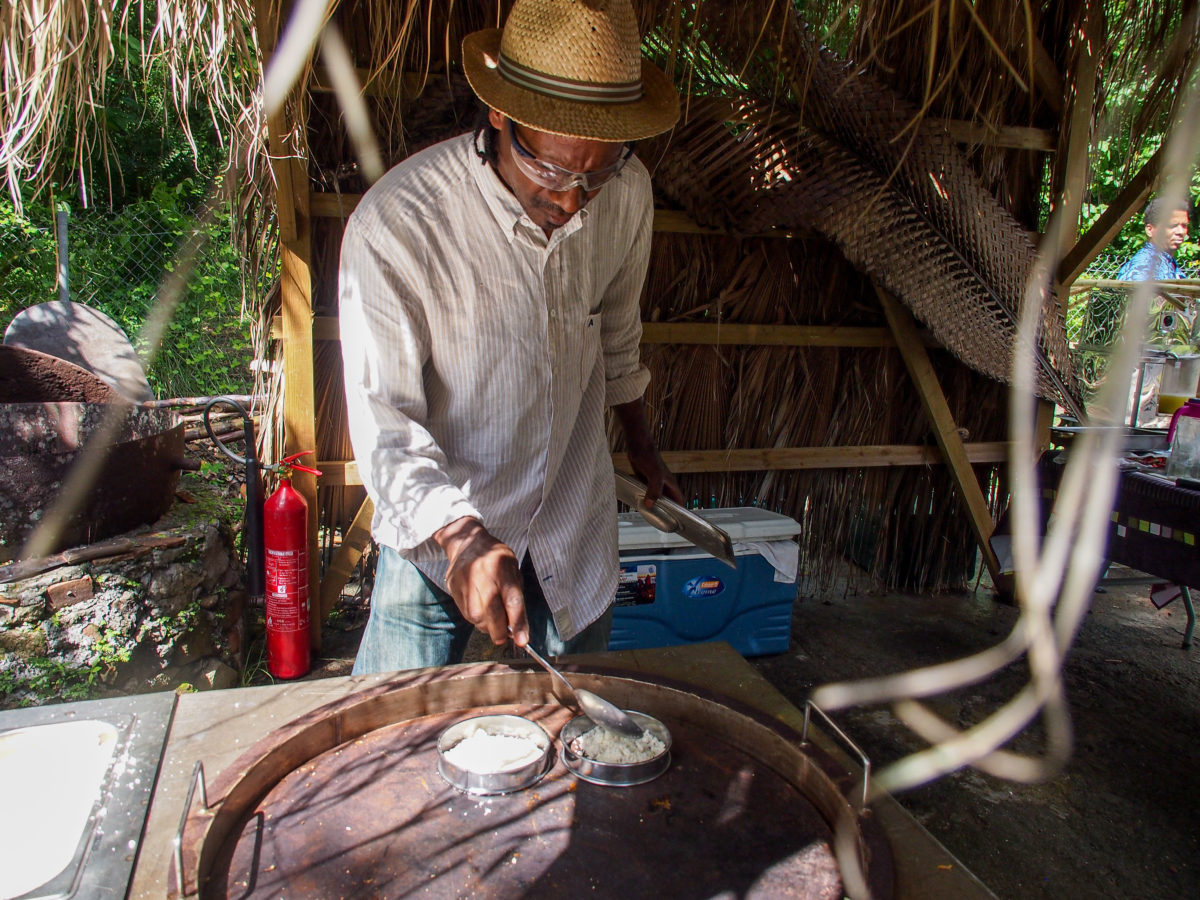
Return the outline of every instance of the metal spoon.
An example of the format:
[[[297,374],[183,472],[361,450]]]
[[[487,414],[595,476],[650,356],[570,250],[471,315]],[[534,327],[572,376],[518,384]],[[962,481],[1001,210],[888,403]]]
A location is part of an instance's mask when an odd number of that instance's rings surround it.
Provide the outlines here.
[[[574,688],[559,671],[531,646],[527,645],[524,650],[571,692],[581,710],[596,724],[613,731],[632,737],[639,737],[644,733],[642,728],[626,713],[610,702],[587,690]]]

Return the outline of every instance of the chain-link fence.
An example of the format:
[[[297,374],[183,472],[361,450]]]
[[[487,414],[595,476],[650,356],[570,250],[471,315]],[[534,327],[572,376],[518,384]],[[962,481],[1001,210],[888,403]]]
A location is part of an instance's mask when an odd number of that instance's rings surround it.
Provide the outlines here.
[[[24,308],[62,297],[100,309],[119,323],[145,358],[152,351],[139,340],[140,329],[158,299],[159,291],[185,237],[194,229],[194,219],[170,195],[156,196],[116,211],[74,210],[59,223],[49,211],[19,217],[7,204],[0,211],[0,331]],[[229,238],[229,221],[219,217],[207,236],[207,242],[166,335],[146,374],[159,397],[244,393],[252,387],[250,324],[242,315],[244,291],[242,263]],[[58,246],[66,238],[66,292],[61,287]]]
[[[1085,280],[1113,280],[1117,278],[1117,274],[1122,264],[1126,261],[1127,257],[1115,255],[1100,255],[1090,264],[1081,278]],[[1188,278],[1200,278],[1200,265],[1190,267],[1184,264],[1180,266]]]
[[[1072,345],[1085,402],[1090,406],[1107,375],[1113,345],[1124,328],[1129,297],[1129,284],[1118,280],[1118,273],[1127,256],[1103,255],[1092,262],[1084,274],[1073,286],[1066,310],[1067,332]],[[1149,352],[1177,357],[1188,357],[1200,354],[1200,280],[1195,284],[1179,283],[1159,287],[1143,332]],[[1148,394],[1149,412],[1140,415],[1139,422],[1149,415],[1152,419],[1158,390],[1152,386]],[[1197,267],[1181,266],[1187,279],[1200,277]]]

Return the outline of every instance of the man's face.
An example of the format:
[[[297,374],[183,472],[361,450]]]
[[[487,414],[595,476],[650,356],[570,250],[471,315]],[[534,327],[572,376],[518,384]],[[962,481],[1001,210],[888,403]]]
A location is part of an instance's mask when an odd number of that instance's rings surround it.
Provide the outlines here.
[[[553,191],[531,180],[517,166],[514,160],[508,120],[501,113],[491,109],[488,120],[498,132],[497,165],[501,178],[517,198],[530,218],[548,235],[555,229],[564,225],[597,194],[602,187],[586,193],[580,185],[565,191]],[[537,131],[514,123],[514,127],[521,145],[539,159],[573,172],[588,173],[603,170],[617,162],[623,156],[624,144],[563,137]]]
[[[1167,250],[1173,254],[1181,245],[1187,236],[1189,223],[1187,211],[1183,210],[1177,210],[1172,212],[1165,224],[1158,228],[1152,223],[1147,223],[1146,230],[1149,240],[1157,246]]]

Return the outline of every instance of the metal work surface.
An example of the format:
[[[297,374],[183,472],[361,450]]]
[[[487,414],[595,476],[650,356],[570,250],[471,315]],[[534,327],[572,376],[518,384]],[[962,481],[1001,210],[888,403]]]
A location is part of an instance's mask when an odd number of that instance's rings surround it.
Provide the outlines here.
[[[270,736],[280,737],[299,718],[311,725],[319,718],[319,708],[334,701],[359,706],[361,699],[388,692],[395,698],[394,684],[413,675],[390,676],[375,675],[297,682],[266,687],[181,695],[150,812],[146,839],[139,859],[129,897],[159,899],[175,893],[171,870],[172,840],[184,809],[195,761],[202,760],[212,780],[208,799],[217,810],[224,790],[246,772],[247,749]],[[564,660],[579,667],[658,675],[747,704],[772,722],[788,725],[793,736],[801,729],[804,716],[725,643],[578,656]],[[890,797],[883,797],[874,805],[874,817],[893,849],[894,896],[906,900],[945,898],[985,900],[994,896]],[[290,766],[277,766],[289,771],[343,742],[331,727],[322,739],[329,745],[313,752],[302,744],[276,744],[279,758],[298,757]],[[535,674],[521,673],[531,688],[528,696],[497,696],[488,701],[493,707],[508,708],[544,705],[544,685]],[[687,874],[659,870],[652,889],[686,894]],[[810,739],[831,758],[840,758],[847,774],[854,769],[820,729],[814,729]],[[385,727],[379,722],[343,717],[339,727],[353,732]],[[266,779],[257,796],[241,800],[253,807],[283,776]],[[473,666],[434,670],[461,678],[476,670]],[[641,788],[652,794],[672,773]],[[436,712],[411,709],[406,718],[418,719]],[[775,826],[767,820],[756,830],[760,839]],[[780,752],[796,760],[795,745],[790,742]],[[682,734],[677,717],[668,717],[672,732]],[[614,896],[598,884],[592,896]],[[857,775],[848,775],[844,790],[851,791]],[[624,704],[625,693],[619,690],[611,697]],[[726,708],[723,703],[701,707],[709,710]],[[482,803],[462,796],[457,802]],[[289,897],[303,896],[299,891],[287,891]],[[551,779],[561,776],[560,762]],[[602,861],[602,876],[611,867]],[[191,807],[195,819],[199,800]],[[577,783],[575,793],[586,786]]]
[[[650,889],[667,896],[811,897],[835,900],[843,896],[829,828],[803,793],[752,755],[691,725],[677,725],[673,766],[659,779],[634,787],[602,787],[576,778],[558,761],[543,780],[524,791],[488,798],[473,797],[452,788],[436,775],[437,734],[464,715],[456,711],[383,728],[325,753],[285,777],[256,808],[237,838],[230,862],[228,850],[214,868],[210,897],[345,896],[509,897],[578,895],[642,896]],[[533,716],[554,735],[571,715],[559,706],[531,710],[503,707],[478,712],[519,712]],[[673,888],[663,873],[677,873]]]
[[[38,898],[65,898],[74,897],[118,900],[125,897],[137,856],[175,700],[173,691],[152,694],[0,712],[0,734],[72,722],[94,722],[112,725],[118,740],[82,835],[63,835],[64,839],[76,841],[70,862],[55,878],[21,897]],[[66,766],[72,765],[72,753],[83,748],[59,746],[54,751]],[[22,810],[18,814],[31,817],[40,811]],[[9,778],[20,774],[3,773]]]

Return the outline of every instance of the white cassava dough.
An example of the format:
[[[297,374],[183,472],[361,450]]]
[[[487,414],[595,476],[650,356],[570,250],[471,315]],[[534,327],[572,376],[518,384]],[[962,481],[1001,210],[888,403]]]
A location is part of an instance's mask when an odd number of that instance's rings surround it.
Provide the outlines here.
[[[596,762],[622,764],[630,764],[642,762],[655,758],[665,751],[665,744],[648,730],[636,738],[621,734],[595,725],[571,742],[571,748],[576,754]]]
[[[541,759],[545,749],[535,740],[529,737],[490,732],[481,727],[477,727],[444,753],[444,758],[458,768],[478,774],[495,774],[518,770]]]

